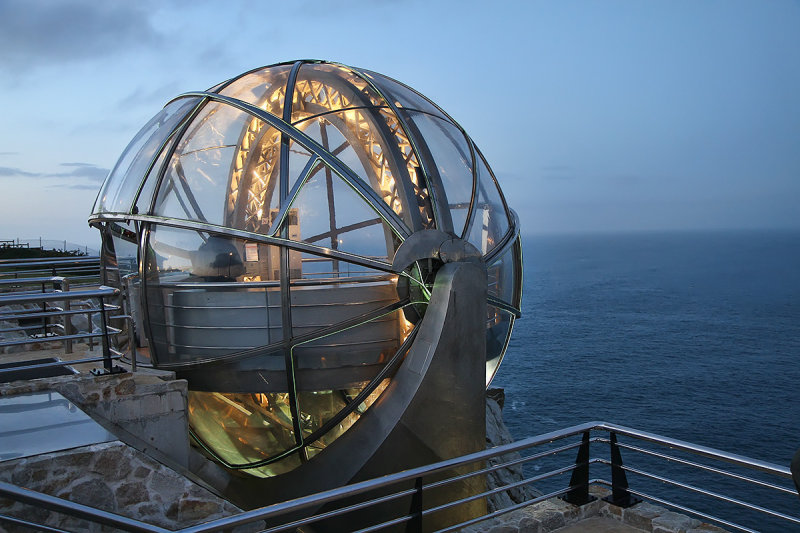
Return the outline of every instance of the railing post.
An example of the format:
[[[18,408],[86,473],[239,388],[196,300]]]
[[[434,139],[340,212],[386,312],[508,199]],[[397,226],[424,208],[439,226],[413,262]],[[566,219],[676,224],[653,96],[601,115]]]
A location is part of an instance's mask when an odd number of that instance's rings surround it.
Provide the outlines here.
[[[575,468],[572,473],[570,481],[570,490],[561,498],[565,501],[574,505],[581,506],[594,500],[595,498],[589,495],[589,473],[590,441],[590,432],[586,430],[583,434],[581,446],[579,448],[575,464]]]
[[[87,311],[88,327],[88,333],[92,334],[93,330],[93,313]],[[89,335],[88,340],[89,350],[92,351],[94,350],[94,337]]]
[[[119,366],[113,366],[113,362],[111,358],[110,347],[110,342],[108,336],[107,313],[105,306],[104,298],[101,294],[99,297],[99,308],[101,316],[101,321],[103,358],[104,366],[103,370],[95,369],[90,372],[95,375],[123,373],[126,371]]]
[[[793,481],[798,492],[798,495],[800,495],[800,447],[795,453],[792,460],[790,464],[790,469],[792,476]]]
[[[408,533],[416,532],[422,533],[422,522],[423,504],[422,500],[423,482],[422,477],[417,477],[415,480],[415,491],[412,498],[410,513],[412,515],[412,519],[408,523],[406,530]]]
[[[64,330],[65,336],[69,336],[73,334],[72,321],[71,322],[72,315],[66,314],[64,316]],[[71,338],[64,341],[64,347],[65,353],[69,354],[73,353],[73,342]],[[62,292],[69,292],[69,280],[66,278],[60,281],[60,284]],[[67,313],[71,310],[71,300],[68,299],[64,301],[64,311]]]
[[[617,441],[616,433],[610,432],[610,439],[611,467],[612,494],[603,499],[619,507],[626,508],[641,502],[642,500],[632,496],[628,490],[629,486],[623,464],[620,450]]]
[[[102,337],[101,337],[104,361],[104,368],[107,374],[112,372],[112,362],[110,352],[107,327],[107,314],[105,308],[104,298],[101,296],[99,297],[101,320]]]

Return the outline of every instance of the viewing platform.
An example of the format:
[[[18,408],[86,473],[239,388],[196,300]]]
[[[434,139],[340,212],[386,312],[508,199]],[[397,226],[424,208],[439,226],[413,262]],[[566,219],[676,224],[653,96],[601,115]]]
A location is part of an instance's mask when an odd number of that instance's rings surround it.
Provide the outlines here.
[[[189,446],[186,382],[147,364],[147,350],[139,347],[140,364],[132,366],[131,354],[114,350],[115,336],[131,333],[111,325],[124,310],[114,302],[114,289],[89,286],[65,292],[62,277],[32,276],[3,284],[18,290],[4,293],[4,299],[36,299],[30,314],[8,309],[5,316],[23,317],[22,330],[46,328],[67,316],[94,313],[91,330],[67,332],[64,326],[43,337],[17,335],[5,348],[0,368],[0,412],[4,413],[0,462],[1,524],[43,525],[68,529],[146,531],[222,531],[237,527],[284,531],[317,531],[318,524],[350,513],[392,499],[408,499],[409,514],[354,528],[364,531],[391,530],[430,531],[429,517],[444,509],[458,509],[466,500],[429,503],[437,488],[469,476],[486,479],[486,489],[467,499],[487,499],[488,513],[437,529],[443,531],[510,533],[517,532],[657,532],[782,531],[800,527],[796,496],[789,468],[613,424],[592,422],[517,441],[495,441],[484,451],[246,511],[227,502],[209,474],[219,468]],[[74,295],[93,292],[112,301],[85,300],[77,310],[58,306]],[[487,426],[502,424],[499,403],[487,400]],[[768,509],[747,499],[747,495],[772,502]],[[466,464],[477,465],[467,474],[457,469]],[[642,464],[630,460],[638,456],[647,458]]]
[[[432,509],[426,505],[426,495],[455,477],[447,473],[467,462],[486,465],[470,474],[489,477],[493,472],[504,471],[502,486],[490,480],[486,491],[474,497],[485,498],[529,486],[541,492],[549,480],[570,476],[568,484],[503,509],[491,509],[487,515],[439,530],[448,531],[504,533],[529,532],[589,533],[779,531],[778,526],[760,527],[761,523],[739,524],[724,516],[713,516],[638,490],[638,484],[619,477],[620,472],[640,478],[657,478],[662,486],[678,487],[693,495],[701,494],[724,504],[733,503],[785,525],[787,531],[800,526],[800,519],[780,510],[797,506],[797,494],[790,486],[788,468],[604,422],[593,422],[513,442],[465,456],[249,511],[238,510],[218,496],[215,489],[192,475],[198,457],[186,457],[183,466],[180,454],[164,446],[167,441],[177,442],[185,425],[185,383],[171,379],[170,373],[140,368],[135,373],[122,361],[126,373],[95,376],[90,371],[93,363],[69,364],[92,355],[92,351],[77,349],[71,354],[53,348],[40,353],[24,352],[3,356],[17,361],[35,354],[37,358],[57,358],[76,370],[75,374],[9,383],[0,386],[0,409],[8,409],[9,402],[23,395],[48,393],[52,402],[62,403],[65,421],[96,426],[96,442],[59,444],[56,438],[47,450],[33,448],[43,434],[34,428],[29,434],[32,452],[21,458],[0,458],[0,495],[21,502],[0,512],[0,521],[58,524],[103,524],[111,530],[140,531],[222,531],[248,524],[267,531],[315,531],[314,522],[378,503],[386,498],[411,497],[414,504],[409,513],[359,530],[368,531],[429,531],[425,519],[440,508],[458,507],[458,500]],[[627,459],[636,453],[664,459],[661,464],[680,462],[690,466],[692,471],[718,474],[742,482],[745,491],[769,489],[776,493],[774,510],[716,493],[713,481],[701,487],[667,478],[659,471],[645,472],[622,464],[620,450],[624,450]],[[75,490],[75,467],[83,461],[87,484],[97,490],[84,493]],[[175,430],[159,443],[141,439],[158,425]],[[157,494],[165,490],[184,505],[180,509]],[[60,490],[54,470],[72,476]],[[41,405],[33,405],[29,414],[15,410],[22,420],[42,411]],[[146,501],[163,502],[150,508],[150,517],[139,508]],[[143,477],[138,498],[131,493],[139,475]],[[687,453],[703,460],[696,462],[683,458]],[[553,457],[562,457],[558,466],[551,466]],[[66,469],[56,468],[60,463],[77,465]],[[71,397],[69,402],[60,397],[59,389]],[[88,497],[99,494],[107,494],[97,501]],[[752,472],[748,477],[739,473],[743,468]],[[74,407],[79,406],[92,416],[88,417]],[[12,468],[24,460],[23,470]],[[362,503],[352,504],[355,494]],[[4,433],[15,432],[4,425]],[[180,446],[189,447],[185,437]]]

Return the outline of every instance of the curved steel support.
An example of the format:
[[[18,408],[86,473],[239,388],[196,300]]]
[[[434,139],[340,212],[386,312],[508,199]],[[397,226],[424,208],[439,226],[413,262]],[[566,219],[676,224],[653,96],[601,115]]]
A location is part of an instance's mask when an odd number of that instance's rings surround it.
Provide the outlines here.
[[[416,232],[407,238],[398,249],[392,263],[392,271],[397,272],[402,272],[418,261],[425,259],[437,259],[444,263],[463,262],[470,262],[481,263],[481,252],[470,243],[451,234],[440,230],[429,229]]]
[[[482,450],[485,446],[484,359],[473,354],[483,354],[485,342],[484,328],[486,297],[486,270],[481,263],[459,262],[444,264],[438,271],[428,309],[406,357],[385,392],[360,418],[357,431],[347,431],[321,453],[295,469],[278,477],[266,479],[231,477],[221,490],[240,505],[251,507],[332,488],[432,462]],[[432,507],[444,501],[476,494],[483,490],[483,477],[476,476],[441,490],[441,495],[426,496],[425,507]],[[408,509],[410,498],[387,507],[375,506],[364,519]],[[477,500],[459,511],[475,516],[485,512],[483,500]],[[448,520],[445,513],[436,513],[432,520],[442,520],[424,527],[443,527]],[[350,517],[345,529],[353,529],[355,517]],[[473,471],[476,466],[464,466],[464,472]],[[337,530],[337,524],[329,524],[330,530]]]

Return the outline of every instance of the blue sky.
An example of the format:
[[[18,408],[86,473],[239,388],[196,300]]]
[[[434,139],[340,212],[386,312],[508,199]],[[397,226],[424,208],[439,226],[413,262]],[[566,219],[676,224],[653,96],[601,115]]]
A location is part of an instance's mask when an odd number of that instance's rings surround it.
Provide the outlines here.
[[[45,237],[95,245],[99,238],[85,223],[100,184],[129,140],[170,98],[184,91],[204,89],[253,67],[299,58],[326,59],[376,70],[407,83],[438,103],[462,124],[488,158],[512,207],[519,213],[524,233],[744,228],[800,228],[800,2],[793,0],[552,1],[548,2],[395,1],[195,2],[122,2],[2,0],[0,12],[0,239]]]

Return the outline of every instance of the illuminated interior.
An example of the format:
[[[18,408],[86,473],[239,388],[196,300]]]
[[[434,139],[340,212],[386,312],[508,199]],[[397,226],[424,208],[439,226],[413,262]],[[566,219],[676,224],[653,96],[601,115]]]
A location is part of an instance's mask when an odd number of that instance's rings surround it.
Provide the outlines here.
[[[422,320],[437,266],[421,260],[400,273],[392,269],[395,252],[412,233],[433,228],[467,241],[480,251],[489,271],[486,364],[488,384],[499,366],[521,304],[521,253],[517,222],[482,154],[458,124],[434,104],[409,87],[377,73],[327,62],[301,61],[259,68],[206,90],[180,95],[167,104],[133,139],[102,186],[89,221],[101,230],[106,283],[123,288],[138,330],[128,332],[129,341],[157,367],[172,370],[189,381],[190,426],[193,439],[206,454],[236,473],[264,477],[281,474],[313,458],[353,426],[387,389]]]

